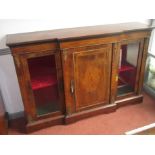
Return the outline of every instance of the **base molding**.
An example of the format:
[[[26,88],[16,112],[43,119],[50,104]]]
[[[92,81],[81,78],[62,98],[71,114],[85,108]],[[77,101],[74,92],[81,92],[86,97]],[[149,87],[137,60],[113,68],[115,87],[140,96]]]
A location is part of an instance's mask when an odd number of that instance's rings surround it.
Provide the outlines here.
[[[138,95],[140,96],[135,96],[128,98],[116,101],[115,103],[117,104],[117,108],[124,106],[135,104],[142,103],[143,99],[143,95]]]
[[[110,104],[103,107],[100,107],[92,109],[79,112],[71,115],[67,115],[65,118],[65,124],[68,124],[73,123],[82,119],[98,115],[103,114],[104,114],[116,111],[117,106],[115,105],[117,104]]]
[[[48,127],[56,125],[59,125],[64,124],[64,115],[59,115],[61,116],[58,116],[51,118],[41,120],[35,121],[37,122],[28,123],[26,126],[26,133],[30,133],[35,131],[38,130]]]

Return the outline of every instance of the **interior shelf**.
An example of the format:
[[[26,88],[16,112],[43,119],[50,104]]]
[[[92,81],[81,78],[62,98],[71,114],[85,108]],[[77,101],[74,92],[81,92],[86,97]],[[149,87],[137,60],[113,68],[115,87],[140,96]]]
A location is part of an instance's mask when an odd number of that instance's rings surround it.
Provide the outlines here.
[[[55,75],[48,75],[44,76],[39,76],[35,78],[34,78],[31,80],[32,84],[32,89],[35,90],[41,89],[47,87],[52,86],[57,84],[57,80]]]
[[[32,89],[35,90],[41,89],[47,87],[51,86],[55,86],[57,83],[57,79],[56,70],[54,68],[50,67],[42,68],[44,67],[39,67],[39,72],[38,69],[35,67],[31,69],[31,81]]]
[[[128,63],[125,64],[123,64],[119,70],[119,72],[121,72],[133,70],[136,68]]]

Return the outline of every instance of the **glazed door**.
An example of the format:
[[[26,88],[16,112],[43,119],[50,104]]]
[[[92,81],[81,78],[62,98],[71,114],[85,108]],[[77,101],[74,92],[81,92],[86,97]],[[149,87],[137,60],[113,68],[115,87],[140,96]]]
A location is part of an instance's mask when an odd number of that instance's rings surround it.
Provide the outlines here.
[[[111,63],[111,58],[112,48],[111,44],[109,45],[104,45],[96,47],[95,46],[87,48],[86,47],[84,48],[74,49],[70,55],[70,60],[69,57],[69,53],[66,62],[72,62],[72,64],[68,64],[72,70],[70,70],[71,74],[66,69],[67,75],[65,72],[66,76],[70,76],[70,78],[68,78],[68,86],[66,85],[67,88],[69,86],[68,92],[69,91],[68,95],[70,94],[71,98],[66,101],[66,103],[71,102],[73,103],[69,105],[67,105],[72,107],[72,112],[81,111],[85,109],[88,109],[92,107],[96,107],[101,105],[105,105],[109,103],[109,91],[110,85]],[[66,107],[69,108],[71,107]]]
[[[141,40],[123,41],[123,42],[116,44],[115,45],[113,51],[113,71],[112,76],[113,74],[112,81],[112,98],[113,102],[116,100],[118,100],[129,96],[136,95],[138,91],[139,83],[141,77],[140,76],[140,67],[142,62],[142,58],[144,42],[143,39]]]
[[[61,66],[60,53],[55,51],[50,51],[52,52],[33,53],[22,55],[22,63],[23,67],[24,82],[26,86],[26,90],[25,91],[27,96],[26,107],[27,112],[29,116],[29,119],[34,120],[45,117],[51,115],[55,115],[59,114],[63,112],[63,106],[62,85],[62,73]]]

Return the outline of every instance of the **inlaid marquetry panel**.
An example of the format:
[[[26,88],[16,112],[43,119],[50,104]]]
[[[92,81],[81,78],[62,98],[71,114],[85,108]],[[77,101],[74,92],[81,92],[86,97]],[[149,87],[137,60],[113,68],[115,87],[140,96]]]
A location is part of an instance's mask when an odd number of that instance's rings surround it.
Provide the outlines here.
[[[74,61],[74,76],[75,80],[74,82],[75,90],[75,94],[76,110],[80,110],[84,108],[87,108],[91,106],[94,106],[102,104],[107,104],[109,101],[109,87],[110,81],[111,61],[111,49],[108,45],[107,47],[98,49],[90,50],[83,52],[75,52],[73,57]]]

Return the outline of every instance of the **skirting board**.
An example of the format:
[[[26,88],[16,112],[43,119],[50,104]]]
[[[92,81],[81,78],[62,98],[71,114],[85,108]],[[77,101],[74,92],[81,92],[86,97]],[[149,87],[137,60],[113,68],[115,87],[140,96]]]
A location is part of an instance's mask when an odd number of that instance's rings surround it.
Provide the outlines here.
[[[11,120],[12,120],[24,117],[24,111],[21,111],[19,112],[8,114],[8,119]]]
[[[8,118],[8,127],[12,129],[18,130],[19,132],[23,133],[27,132],[25,130],[26,123],[26,119],[24,115],[24,111],[20,111],[22,112],[19,112],[11,114],[7,114]]]
[[[138,128],[131,131],[126,132],[125,134],[128,135],[150,135],[148,134],[152,135],[150,134],[155,135],[155,123],[142,127]]]
[[[4,114],[0,114],[0,135],[7,135],[8,133],[8,121],[7,121],[5,113]]]

